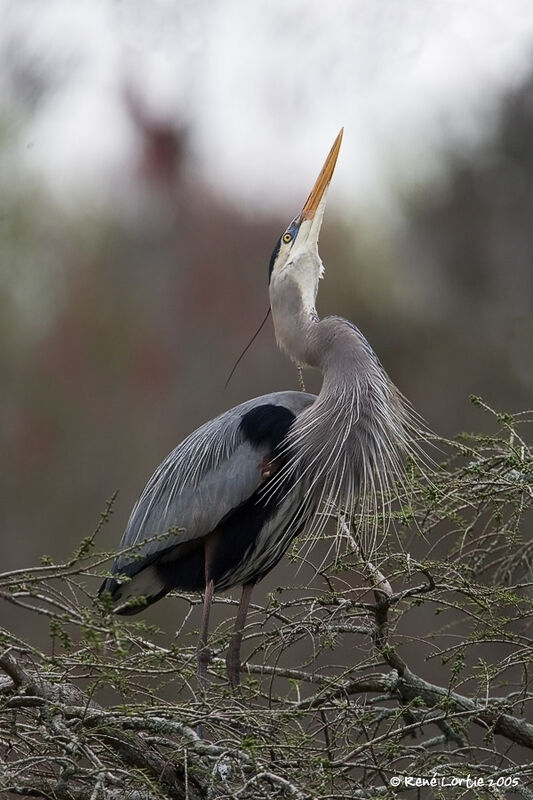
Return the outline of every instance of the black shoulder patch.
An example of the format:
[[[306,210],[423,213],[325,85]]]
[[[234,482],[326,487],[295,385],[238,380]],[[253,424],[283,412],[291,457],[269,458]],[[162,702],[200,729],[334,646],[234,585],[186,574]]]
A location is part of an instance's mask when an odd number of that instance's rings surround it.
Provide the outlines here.
[[[269,404],[262,404],[248,411],[241,419],[240,426],[244,436],[252,445],[257,446],[265,443],[269,444],[272,453],[286,435],[295,417],[294,413],[284,406]]]

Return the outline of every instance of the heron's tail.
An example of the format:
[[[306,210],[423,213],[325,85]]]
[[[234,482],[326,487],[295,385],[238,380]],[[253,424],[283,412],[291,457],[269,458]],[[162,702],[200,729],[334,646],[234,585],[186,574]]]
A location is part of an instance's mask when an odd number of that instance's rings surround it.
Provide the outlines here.
[[[116,578],[106,578],[100,587],[98,593],[100,597],[105,593],[109,594],[113,603],[113,613],[121,615],[133,615],[142,611],[168,593],[171,588],[158,571],[156,565],[152,564],[141,570],[132,576],[122,581]]]

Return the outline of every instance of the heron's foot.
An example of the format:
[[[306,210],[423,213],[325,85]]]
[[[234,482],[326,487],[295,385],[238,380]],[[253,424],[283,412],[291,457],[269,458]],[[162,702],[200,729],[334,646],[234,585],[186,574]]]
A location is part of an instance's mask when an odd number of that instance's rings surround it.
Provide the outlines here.
[[[230,648],[227,653],[226,658],[226,669],[229,682],[233,693],[237,696],[241,696],[240,676],[241,668],[240,654],[233,649],[230,644]]]

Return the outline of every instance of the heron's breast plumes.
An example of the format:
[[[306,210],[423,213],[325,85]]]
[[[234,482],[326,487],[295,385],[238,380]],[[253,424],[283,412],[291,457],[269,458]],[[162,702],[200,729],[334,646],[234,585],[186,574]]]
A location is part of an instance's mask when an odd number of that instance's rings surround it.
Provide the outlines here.
[[[308,520],[309,542],[321,535],[329,517],[336,517],[339,530],[346,532],[347,521],[356,534],[358,546],[367,558],[376,551],[388,527],[392,502],[403,483],[405,457],[414,452],[416,435],[414,415],[408,404],[389,378],[372,350],[360,332],[344,320],[332,319],[318,323],[329,323],[327,355],[323,368],[324,382],[316,401],[298,416],[291,428],[284,444],[287,458],[280,480],[289,475],[292,486],[299,486],[302,513]]]

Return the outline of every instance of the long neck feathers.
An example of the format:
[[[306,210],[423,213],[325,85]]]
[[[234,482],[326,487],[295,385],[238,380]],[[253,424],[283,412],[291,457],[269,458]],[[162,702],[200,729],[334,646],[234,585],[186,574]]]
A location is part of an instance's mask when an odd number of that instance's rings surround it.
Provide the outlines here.
[[[414,419],[409,406],[387,375],[369,344],[357,328],[342,318],[328,317],[320,320],[314,310],[300,307],[289,324],[283,331],[282,345],[294,359],[319,369],[323,376],[323,384],[316,401],[295,420],[287,440],[288,472],[305,487],[306,510],[316,511],[319,505],[324,513],[314,516],[313,533],[319,535],[329,515],[340,516],[346,521],[358,517],[359,545],[368,553],[376,550],[379,521],[388,518],[387,498],[402,478],[402,457],[413,450]]]

